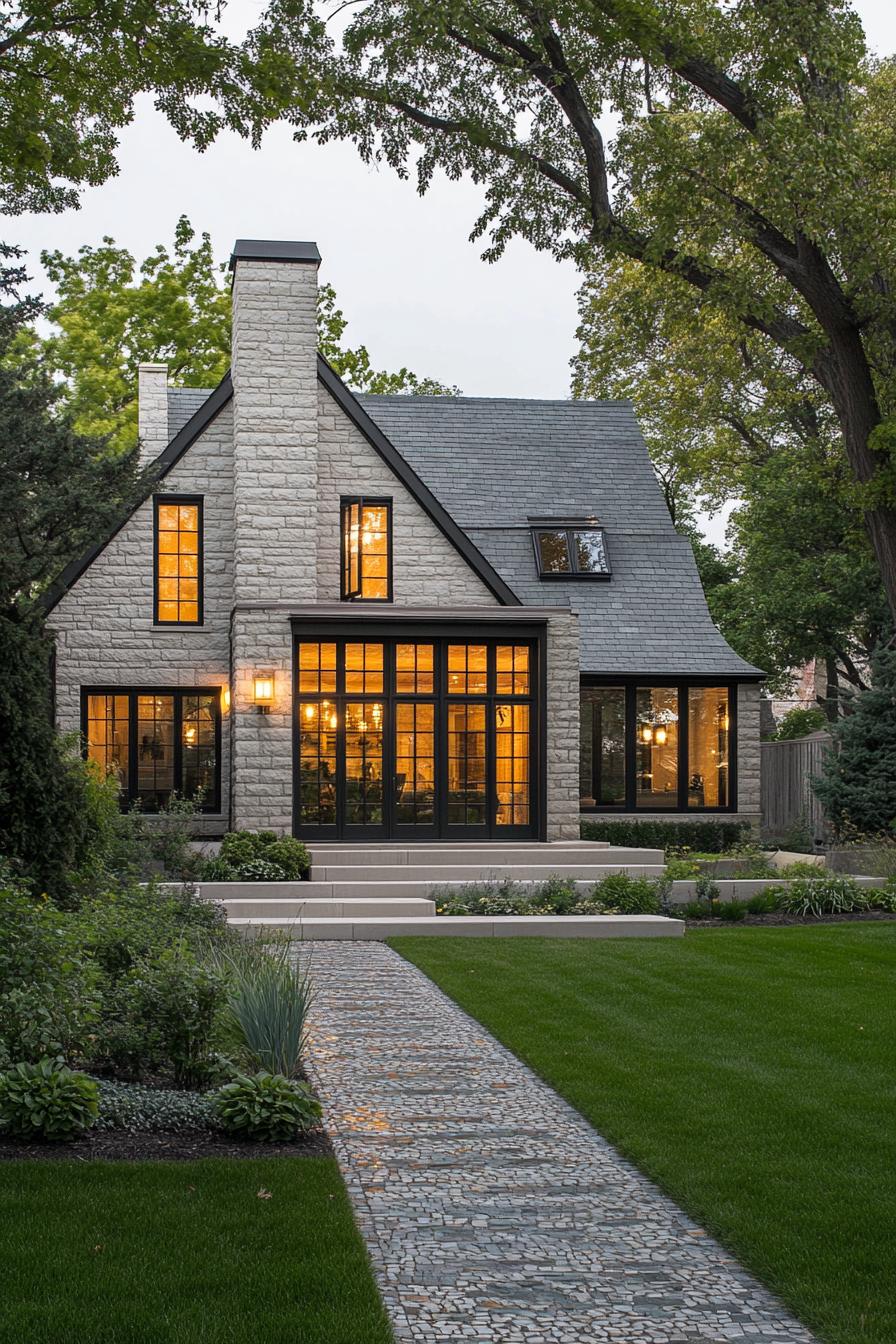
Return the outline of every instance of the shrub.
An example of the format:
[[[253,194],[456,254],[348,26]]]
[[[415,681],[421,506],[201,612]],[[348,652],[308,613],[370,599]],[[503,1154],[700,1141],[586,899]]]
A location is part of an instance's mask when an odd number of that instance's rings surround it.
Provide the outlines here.
[[[216,1123],[211,1094],[151,1087],[100,1078],[97,1082],[99,1093],[99,1112],[96,1123],[96,1129],[122,1129],[134,1132],[177,1132],[213,1129]]]
[[[777,894],[778,888],[767,888],[766,890],[751,897],[746,903],[748,914],[763,914],[775,912],[779,907],[779,898]]]
[[[821,708],[803,708],[797,707],[785,712],[778,724],[773,740],[791,740],[801,738],[827,729],[831,726],[825,713]]]
[[[291,1078],[299,1075],[307,1034],[307,1020],[312,994],[309,977],[292,958],[289,944],[269,947],[242,941],[227,943],[215,952],[215,966],[225,985],[226,1011],[223,1026],[225,1048],[229,1048],[248,1066]]]
[[[595,820],[588,819],[581,822],[581,838],[588,840],[605,840],[617,846],[656,848],[675,850],[686,848],[708,853],[720,853],[734,846],[749,836],[751,829],[749,823],[716,820],[676,822],[607,819]]]
[[[240,1137],[264,1141],[281,1141],[293,1139],[299,1133],[315,1126],[321,1118],[321,1107],[306,1085],[262,1070],[251,1076],[241,1074],[232,1082],[221,1087],[214,1096],[214,1107],[219,1124],[227,1132]]]
[[[696,881],[695,886],[695,892],[697,899],[710,903],[719,899],[720,892],[719,887],[713,878],[707,873],[701,872]]]
[[[835,747],[824,759],[821,778],[811,779],[812,787],[838,837],[857,831],[869,837],[891,833],[896,814],[896,649],[881,647],[872,660],[872,685],[852,699],[852,712],[833,728]]]
[[[300,880],[306,877],[310,869],[310,858],[304,845],[293,837],[279,837],[272,831],[238,831],[225,834],[218,857],[204,862],[201,875],[205,881],[267,881]]]
[[[177,1083],[186,1084],[206,1079],[213,1064],[219,1014],[226,994],[222,980],[214,970],[199,964],[185,945],[163,949],[150,960],[137,961],[111,990],[96,1044],[96,1056],[133,1076],[146,1072],[162,1072],[171,1075]]]
[[[696,900],[674,908],[672,913],[681,918],[692,920],[701,920],[710,919],[714,912],[710,902]]]
[[[890,878],[884,888],[875,889],[869,893],[872,903],[877,907],[890,913],[896,913],[896,878]]]
[[[595,885],[592,893],[593,899],[607,909],[623,914],[658,914],[661,908],[661,899],[657,883],[647,878],[637,878],[621,874],[609,874]]]
[[[715,901],[712,908],[715,915],[722,920],[728,922],[738,922],[744,919],[748,911],[747,903],[741,900]]]
[[[776,889],[781,909],[788,913],[804,916],[817,916],[834,913],[846,913],[867,909],[870,904],[869,894],[850,877],[832,874],[816,879],[797,879],[786,888]]]
[[[8,872],[0,877],[0,1069],[20,1060],[34,1064],[45,1056],[72,1055],[79,1051],[98,1016],[100,1000],[95,970],[80,945],[71,917],[60,912],[45,898],[33,899],[22,884],[11,878]]]
[[[681,880],[691,880],[700,876],[701,870],[700,864],[695,860],[683,857],[667,858],[665,875],[669,881]]]
[[[34,1064],[21,1062],[0,1075],[0,1132],[21,1139],[63,1140],[73,1138],[91,1127],[98,1114],[98,1085],[85,1075],[71,1071],[59,1060],[45,1058]]]
[[[780,879],[786,879],[807,878],[815,881],[825,875],[826,870],[823,866],[804,861],[796,861],[778,870],[776,876]]]

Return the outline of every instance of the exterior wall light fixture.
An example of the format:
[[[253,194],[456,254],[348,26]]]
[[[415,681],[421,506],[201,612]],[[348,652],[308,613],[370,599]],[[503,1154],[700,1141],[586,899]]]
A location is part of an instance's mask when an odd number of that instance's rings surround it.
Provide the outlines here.
[[[254,674],[254,702],[257,712],[261,714],[268,714],[274,701],[274,671],[261,671]]]

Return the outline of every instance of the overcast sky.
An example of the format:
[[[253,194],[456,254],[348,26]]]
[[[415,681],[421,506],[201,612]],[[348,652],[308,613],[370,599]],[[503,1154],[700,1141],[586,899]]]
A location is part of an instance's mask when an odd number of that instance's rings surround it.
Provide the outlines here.
[[[159,242],[171,243],[176,218],[185,212],[198,232],[209,230],[217,253],[225,259],[236,236],[316,240],[323,258],[320,278],[333,283],[350,324],[345,338],[367,344],[376,367],[407,367],[458,386],[469,395],[567,397],[576,326],[576,272],[517,240],[496,265],[480,261],[481,247],[467,241],[479,209],[480,194],[473,184],[438,181],[424,198],[389,169],[368,169],[349,145],[295,145],[286,127],[273,128],[257,153],[236,135],[227,134],[202,156],[182,143],[145,97],[121,139],[119,176],[83,195],[81,209],[58,216],[24,216],[4,221],[4,239],[29,249],[31,273],[41,276],[38,255],[42,248],[59,248],[68,254],[109,234],[141,259]],[[892,0],[857,0],[871,46],[882,55],[896,51],[896,3]],[[263,9],[262,0],[229,0],[228,29],[251,27]]]

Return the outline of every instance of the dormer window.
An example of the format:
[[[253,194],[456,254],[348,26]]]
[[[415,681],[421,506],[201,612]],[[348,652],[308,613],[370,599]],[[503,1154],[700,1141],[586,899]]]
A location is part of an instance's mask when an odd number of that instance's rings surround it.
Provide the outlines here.
[[[539,576],[544,579],[609,578],[611,573],[605,537],[603,529],[590,520],[531,520],[536,560]]]
[[[391,534],[392,500],[355,497],[341,499],[341,596],[343,600],[368,601],[392,601]]]

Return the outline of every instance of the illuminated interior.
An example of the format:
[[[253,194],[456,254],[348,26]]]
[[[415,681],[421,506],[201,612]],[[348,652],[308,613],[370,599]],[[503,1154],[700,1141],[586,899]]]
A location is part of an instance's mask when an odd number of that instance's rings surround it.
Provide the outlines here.
[[[729,803],[729,745],[730,729],[728,691],[726,687],[690,687],[688,696],[688,807],[726,807]]]
[[[86,695],[86,722],[87,754],[105,773],[117,776],[124,802],[137,803],[142,811],[154,812],[165,806],[175,793],[198,801],[207,811],[217,807],[217,736],[221,699],[219,687],[208,691],[167,693],[135,692]]]
[[[385,600],[390,599],[389,562],[390,531],[389,524],[391,506],[387,501],[367,502],[360,500],[344,502],[342,508],[342,595],[344,599]]]
[[[678,690],[673,687],[638,688],[636,694],[636,806],[650,809],[678,808],[678,735],[679,723]]]
[[[164,503],[157,500],[156,523],[156,566],[157,582],[156,621],[162,623],[195,624],[199,622],[200,549],[199,538],[199,505],[195,503]]]

